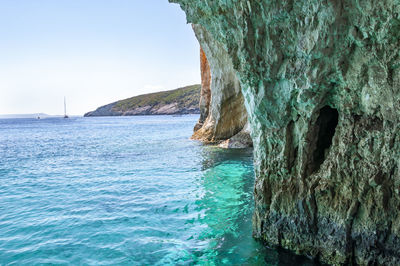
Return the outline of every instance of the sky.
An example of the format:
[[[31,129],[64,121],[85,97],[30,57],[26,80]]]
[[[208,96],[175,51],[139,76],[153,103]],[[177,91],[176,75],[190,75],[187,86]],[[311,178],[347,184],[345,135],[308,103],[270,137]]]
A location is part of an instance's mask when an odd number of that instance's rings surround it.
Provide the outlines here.
[[[190,25],[186,24],[185,15],[178,5],[163,0],[0,0],[0,67],[0,114],[22,114],[35,113],[62,114],[64,95],[67,100],[67,112],[71,115],[81,115],[102,105],[141,94],[172,89],[189,85],[200,83],[199,56],[199,46]]]

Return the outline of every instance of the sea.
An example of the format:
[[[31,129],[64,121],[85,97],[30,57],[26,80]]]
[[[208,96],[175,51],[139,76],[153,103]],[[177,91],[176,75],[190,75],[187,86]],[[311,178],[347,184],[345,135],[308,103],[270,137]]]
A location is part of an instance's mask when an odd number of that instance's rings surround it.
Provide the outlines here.
[[[311,261],[297,257],[281,250],[269,248],[252,238],[253,189],[254,183],[252,149],[226,149],[205,145],[189,139],[199,115],[176,116],[90,117],[31,119],[0,119],[0,265],[295,265],[313,265]]]

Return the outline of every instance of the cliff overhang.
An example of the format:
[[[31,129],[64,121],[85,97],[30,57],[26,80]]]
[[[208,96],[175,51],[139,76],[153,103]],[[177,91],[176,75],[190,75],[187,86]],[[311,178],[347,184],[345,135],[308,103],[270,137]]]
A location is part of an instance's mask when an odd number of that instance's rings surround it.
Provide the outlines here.
[[[368,264],[400,265],[400,176],[399,171],[400,133],[400,4],[398,0],[366,1],[341,0],[335,1],[277,1],[170,0],[179,4],[186,13],[188,21],[200,29],[202,35],[197,34],[202,47],[219,52],[206,52],[211,67],[218,73],[219,63],[228,60],[242,93],[254,145],[256,181],[255,192],[254,235],[272,245],[282,246],[298,253],[311,255],[331,264]]]

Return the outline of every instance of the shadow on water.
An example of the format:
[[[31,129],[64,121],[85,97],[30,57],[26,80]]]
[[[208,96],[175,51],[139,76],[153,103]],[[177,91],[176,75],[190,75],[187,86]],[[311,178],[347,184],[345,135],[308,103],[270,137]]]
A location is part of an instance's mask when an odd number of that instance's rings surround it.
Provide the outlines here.
[[[196,201],[197,208],[204,211],[204,215],[200,218],[200,223],[208,225],[199,236],[200,240],[208,240],[208,247],[204,250],[200,251],[192,258],[194,263],[213,265],[230,264],[249,265],[315,265],[312,261],[304,257],[294,255],[281,249],[270,249],[252,238],[253,191],[254,181],[252,149],[220,149],[213,147],[205,147],[203,153],[202,170],[203,174],[200,181],[204,189],[204,193],[201,198]]]

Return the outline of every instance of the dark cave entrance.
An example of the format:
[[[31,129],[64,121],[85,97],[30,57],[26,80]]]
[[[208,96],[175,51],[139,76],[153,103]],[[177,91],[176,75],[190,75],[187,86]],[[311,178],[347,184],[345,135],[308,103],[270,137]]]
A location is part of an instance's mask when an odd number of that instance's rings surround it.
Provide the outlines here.
[[[311,173],[318,171],[321,165],[325,159],[326,152],[332,144],[332,140],[335,133],[336,127],[338,123],[338,118],[339,114],[337,110],[328,106],[326,106],[322,108],[321,107],[320,112],[315,125],[315,130],[313,136],[316,139],[314,149],[312,156],[311,169]]]

